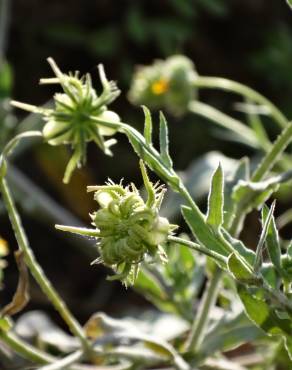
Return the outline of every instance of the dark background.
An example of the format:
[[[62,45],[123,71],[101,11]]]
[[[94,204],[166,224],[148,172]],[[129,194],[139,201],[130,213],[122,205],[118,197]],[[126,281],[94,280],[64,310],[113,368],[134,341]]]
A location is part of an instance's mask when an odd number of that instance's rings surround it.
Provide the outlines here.
[[[123,120],[141,129],[143,124],[143,115],[140,108],[131,106],[127,99],[132,74],[137,64],[147,64],[158,58],[163,58],[176,53],[183,53],[194,61],[199,74],[221,76],[237,80],[260,91],[278,105],[288,116],[292,114],[292,14],[284,0],[158,0],[119,0],[69,0],[16,0],[10,2],[6,35],[5,57],[11,69],[13,80],[11,87],[6,89],[2,96],[39,105],[46,103],[52,96],[52,88],[38,85],[39,78],[52,75],[45,58],[52,56],[63,71],[74,70],[92,73],[97,88],[100,88],[96,65],[103,62],[109,78],[116,80],[123,93],[111,107],[119,113]],[[106,270],[100,266],[89,266],[92,256],[88,255],[88,244],[79,239],[77,243],[61,237],[54,229],[52,222],[40,222],[43,218],[42,210],[30,206],[28,198],[24,199],[20,194],[18,202],[33,250],[48,275],[79,319],[83,321],[94,311],[102,310],[115,315],[147,305],[145,300],[130,290],[126,292],[120,284],[105,281]],[[109,177],[118,182],[121,178],[141,184],[137,160],[124,137],[119,137],[119,144],[114,148],[115,158],[107,158],[93,145],[89,147],[87,168],[74,175],[71,184],[66,186],[61,183],[62,175],[69,155],[64,148],[52,148],[46,145],[36,145],[22,153],[15,161],[15,165],[19,168],[38,186],[82,221],[89,224],[88,213],[94,210],[95,204],[86,192],[86,184],[103,183]],[[192,115],[186,115],[182,120],[167,116],[170,128],[171,149],[177,169],[185,169],[191,159],[211,150],[221,150],[225,155],[237,158],[250,153],[244,146],[218,140],[207,122]],[[16,245],[8,220],[3,210],[0,216],[0,235],[9,242],[11,253],[8,259],[9,265],[5,272],[4,289],[1,293],[1,305],[7,303],[11,298],[17,282],[17,276],[12,255]],[[202,100],[233,114],[233,98],[221,92],[202,92]],[[55,317],[48,303],[36,286],[32,282],[31,301],[26,309],[38,308],[47,310]],[[20,122],[26,115],[19,111],[11,112]],[[274,133],[270,126],[270,135]]]

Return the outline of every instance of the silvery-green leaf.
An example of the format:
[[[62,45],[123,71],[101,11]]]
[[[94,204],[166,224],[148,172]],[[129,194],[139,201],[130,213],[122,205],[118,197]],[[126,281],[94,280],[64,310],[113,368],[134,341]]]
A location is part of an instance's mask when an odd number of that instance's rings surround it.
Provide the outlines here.
[[[160,152],[161,158],[166,167],[171,168],[172,168],[173,164],[171,158],[169,154],[169,147],[168,128],[167,123],[165,118],[162,112],[160,112],[160,136],[159,134],[160,142]]]
[[[222,168],[220,163],[213,175],[209,194],[208,201],[208,207],[207,220],[206,218],[207,223],[216,229],[219,229],[223,222],[223,218],[224,196],[223,192],[224,182],[224,176]]]
[[[281,319],[277,314],[275,310],[272,306],[262,299],[254,296],[247,288],[242,285],[238,285],[238,292],[245,309],[247,316],[259,327],[269,336],[279,336],[283,338],[286,348],[291,360],[292,360],[292,342],[291,338],[292,326],[292,320],[285,319]]]
[[[149,110],[146,106],[142,106],[144,113],[145,118],[144,127],[144,135],[146,142],[148,145],[152,145],[152,119],[151,114]]]
[[[277,270],[277,271],[281,271],[282,267],[281,258],[281,248],[280,244],[278,231],[275,223],[275,219],[273,215],[272,216],[271,221],[269,227],[267,231],[266,242],[267,250],[271,261]],[[262,210],[262,224],[264,225],[267,219],[269,213],[269,209],[265,204]]]

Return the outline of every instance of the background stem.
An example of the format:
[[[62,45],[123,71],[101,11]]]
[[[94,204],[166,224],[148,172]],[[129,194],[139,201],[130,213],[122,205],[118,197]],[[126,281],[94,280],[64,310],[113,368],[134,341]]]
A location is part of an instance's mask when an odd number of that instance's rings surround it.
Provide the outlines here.
[[[50,283],[41,267],[36,260],[34,255],[31,249],[20,219],[13,200],[7,183],[5,179],[1,177],[0,184],[0,188],[7,211],[20,249],[24,254],[26,263],[35,279],[38,283],[43,291],[67,324],[74,335],[80,339],[82,345],[86,351],[90,351],[90,345],[85,335],[81,326],[73,316],[62,299]]]
[[[235,81],[229,80],[224,78],[212,77],[202,77],[198,76],[194,81],[194,86],[201,88],[206,88],[219,89],[235,93],[243,96],[249,100],[265,106],[269,109],[271,115],[281,128],[283,128],[287,125],[288,121],[282,112],[271,102],[265,97],[256,91],[242,84]]]

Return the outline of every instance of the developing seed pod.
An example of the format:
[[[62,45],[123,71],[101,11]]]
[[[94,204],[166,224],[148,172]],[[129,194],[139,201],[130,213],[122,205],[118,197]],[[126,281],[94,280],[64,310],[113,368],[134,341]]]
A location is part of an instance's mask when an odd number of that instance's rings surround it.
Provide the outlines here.
[[[145,105],[153,109],[164,109],[177,116],[183,115],[187,111],[188,103],[196,98],[196,91],[193,82],[197,75],[192,61],[186,57],[181,55],[176,55],[164,60],[157,60],[152,65],[139,67],[133,77],[132,84],[129,93],[129,100],[136,105]]]
[[[170,224],[166,218],[159,216],[159,211],[165,191],[164,187],[157,184],[153,185],[149,180],[143,162],[140,162],[144,182],[148,197],[145,202],[134,184],[126,186],[109,181],[105,186],[90,186],[87,191],[95,191],[94,197],[101,208],[91,215],[93,224],[95,228],[94,230],[81,229],[58,225],[57,228],[63,230],[90,236],[95,236],[98,240],[97,244],[100,255],[93,263],[102,263],[115,271],[116,275],[109,277],[110,280],[120,279],[125,284],[133,284],[137,275],[140,263],[150,258],[153,260],[158,259],[163,262],[167,262],[167,257],[162,246],[167,240],[168,236],[171,235],[176,226]]]
[[[40,79],[42,84],[60,84],[64,92],[54,94],[54,109],[41,108],[17,102],[12,102],[13,105],[26,110],[41,114],[46,123],[43,129],[43,134],[48,143],[52,145],[58,145],[69,144],[74,152],[67,166],[63,182],[68,183],[75,168],[86,162],[86,147],[88,142],[93,141],[108,155],[112,155],[110,148],[116,141],[115,139],[105,140],[105,136],[111,136],[116,133],[120,119],[116,113],[108,110],[106,106],[116,99],[120,92],[114,82],[107,80],[102,65],[98,67],[103,90],[99,96],[92,85],[90,74],[80,77],[78,72],[66,74],[62,73],[54,61],[50,57],[48,60],[56,76],[55,78]],[[111,122],[111,125],[106,126],[99,121],[104,121]]]

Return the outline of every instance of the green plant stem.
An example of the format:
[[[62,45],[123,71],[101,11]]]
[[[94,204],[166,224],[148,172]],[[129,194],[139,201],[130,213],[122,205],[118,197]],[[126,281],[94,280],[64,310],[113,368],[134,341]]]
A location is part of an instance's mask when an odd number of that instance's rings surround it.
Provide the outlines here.
[[[274,143],[271,150],[266,154],[253,174],[250,181],[256,182],[261,181],[269,171],[274,165],[291,141],[292,139],[292,122],[290,122],[283,131],[278,137]],[[230,227],[230,231],[233,235],[237,236],[240,230],[240,226],[241,226],[246,215],[246,209],[249,202],[249,194],[246,194],[242,201],[237,204],[237,209],[234,218]],[[244,202],[244,204],[241,203]]]
[[[198,76],[194,81],[194,86],[201,88],[205,88],[218,89],[227,91],[235,93],[243,96],[249,100],[265,106],[269,109],[271,115],[281,128],[283,128],[287,125],[288,121],[282,112],[271,102],[265,97],[256,91],[238,82],[223,78],[202,76],[202,77]]]
[[[252,176],[251,181],[256,182],[261,180],[275,164],[276,162],[287,147],[291,141],[292,137],[292,122],[290,122],[276,140],[271,149],[265,156],[255,171]]]
[[[195,250],[204,254],[216,260],[225,264],[226,263],[226,259],[221,255],[214,252],[198,244],[191,241],[180,238],[179,237],[169,236],[168,239],[168,241],[180,244],[186,246],[191,249]]]
[[[201,116],[213,122],[218,125],[227,129],[235,133],[239,137],[241,137],[244,141],[246,143],[254,148],[258,148],[259,144],[256,138],[255,139],[254,131],[245,125],[240,121],[233,118],[213,107],[207,104],[197,101],[191,101],[188,107],[189,111],[193,113]]]
[[[34,347],[18,338],[13,332],[9,331],[0,330],[0,340],[10,347],[18,354],[23,358],[32,362],[40,364],[45,364],[52,363],[55,359],[54,357],[50,356]]]
[[[91,347],[85,335],[81,326],[73,316],[62,299],[50,283],[41,267],[36,260],[34,255],[31,249],[20,219],[13,200],[7,183],[5,179],[1,177],[0,182],[0,188],[7,211],[20,249],[24,254],[26,263],[35,279],[38,283],[45,294],[60,314],[74,335],[79,338],[83,347],[86,352],[90,352]]]
[[[206,329],[209,319],[210,313],[216,302],[217,297],[223,271],[217,265],[213,274],[209,281],[206,289],[200,304],[196,317],[194,321],[188,338],[186,344],[186,350],[189,351],[197,352],[203,340]]]

